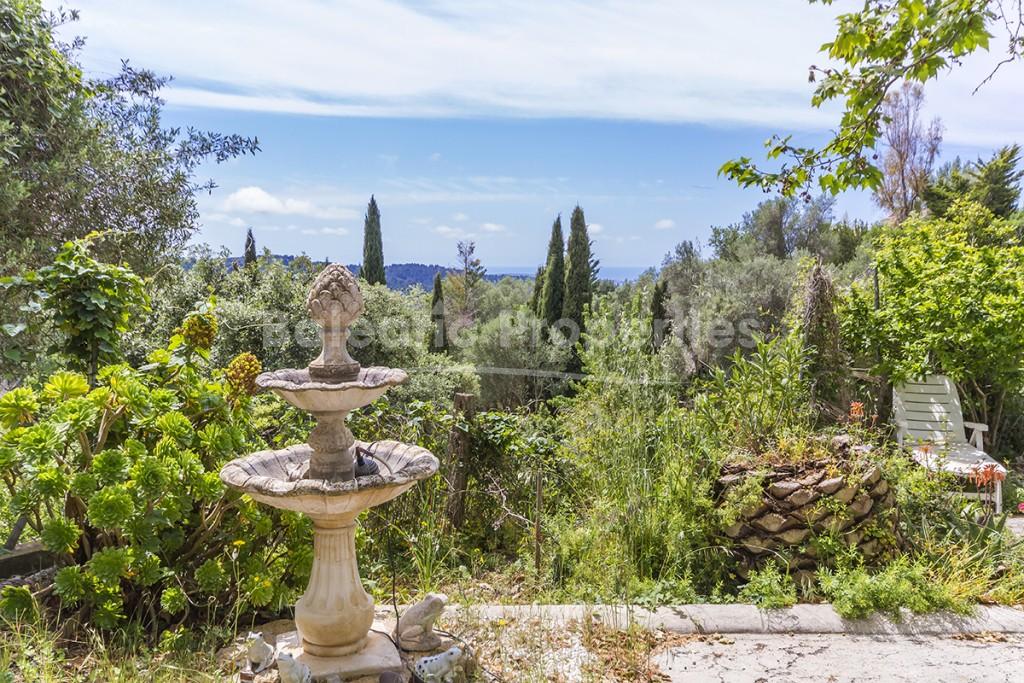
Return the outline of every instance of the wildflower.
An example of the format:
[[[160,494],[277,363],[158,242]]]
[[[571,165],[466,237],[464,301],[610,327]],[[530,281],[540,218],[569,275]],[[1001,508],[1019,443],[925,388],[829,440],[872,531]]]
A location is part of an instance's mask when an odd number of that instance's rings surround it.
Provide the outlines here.
[[[1021,512],[1019,513],[1024,514],[1024,502],[1022,502],[1018,504],[1018,512]]]
[[[987,464],[974,467],[968,475],[968,480],[980,487],[991,487],[996,482],[1003,480],[1005,477],[995,465]]]
[[[863,402],[854,401],[850,403],[849,414],[850,419],[856,421],[862,420],[865,414]]]

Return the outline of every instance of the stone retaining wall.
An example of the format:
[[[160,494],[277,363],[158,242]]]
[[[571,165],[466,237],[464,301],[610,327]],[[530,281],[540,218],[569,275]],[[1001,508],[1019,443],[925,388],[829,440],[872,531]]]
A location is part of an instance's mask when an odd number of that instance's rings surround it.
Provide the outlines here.
[[[881,514],[895,505],[895,496],[877,465],[846,466],[840,461],[825,459],[794,465],[782,465],[756,471],[738,466],[724,468],[718,482],[721,488],[719,500],[725,501],[729,490],[744,483],[748,477],[761,475],[761,501],[742,510],[737,521],[723,531],[740,559],[739,574],[744,577],[754,568],[773,558],[780,561],[801,580],[811,579],[811,572],[827,561],[820,556],[818,540],[825,536],[840,539],[845,546],[855,546],[866,559],[876,556],[896,539],[892,515]]]

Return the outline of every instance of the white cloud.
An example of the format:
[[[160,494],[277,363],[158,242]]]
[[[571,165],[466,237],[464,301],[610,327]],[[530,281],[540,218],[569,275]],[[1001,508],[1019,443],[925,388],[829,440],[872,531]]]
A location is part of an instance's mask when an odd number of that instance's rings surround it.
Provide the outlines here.
[[[441,237],[447,240],[463,240],[474,237],[472,232],[468,232],[460,227],[453,227],[450,225],[434,225],[434,231]]]
[[[668,218],[664,218],[655,222],[654,228],[658,230],[666,230],[676,227],[676,222],[672,219]]]
[[[438,161],[442,159],[442,154],[439,152],[435,152],[430,155],[429,159],[432,161]]]
[[[597,235],[601,234],[604,230],[604,226],[599,223],[592,223],[587,225],[588,232],[592,235]]]
[[[233,217],[227,214],[218,212],[203,213],[204,220],[215,222],[224,223],[233,227],[243,227],[247,225],[245,221],[238,217]]]
[[[257,186],[247,186],[233,192],[223,201],[223,211],[228,212],[269,214],[280,215],[293,215],[324,219],[354,218],[359,214],[352,209],[337,207],[325,207],[319,206],[308,200],[297,199],[290,197],[278,197]]]
[[[451,217],[455,221],[462,222],[467,220],[469,218],[468,215],[462,212],[457,212]]]
[[[446,0],[411,3],[398,0],[351,0],[329,3],[318,0],[254,0],[220,3],[192,0],[160,3],[90,0],[80,22],[64,28],[65,36],[82,33],[90,38],[85,54],[87,67],[102,74],[116,71],[123,56],[178,79],[166,93],[167,101],[179,105],[330,116],[446,117],[479,115],[600,118],[770,126],[782,130],[826,130],[836,125],[835,112],[814,110],[808,102],[814,85],[807,83],[807,65],[827,63],[817,48],[835,34],[835,15],[859,7],[853,0],[826,5],[799,0],[703,2],[607,0],[601,3],[509,1],[500,3],[468,3]],[[974,97],[970,93],[1000,58],[999,50],[967,57],[963,66],[928,88],[929,110],[942,113],[949,143],[982,144],[1024,139],[1024,124],[1018,114],[1024,91],[1024,62],[1007,66]],[[384,33],[403,36],[402,51],[378,37]],[[996,35],[993,45],[1003,45],[1004,35]],[[59,0],[45,0],[54,9]]]
[[[303,228],[300,232],[305,235],[319,235],[344,236],[349,234],[349,230],[343,227],[321,227],[319,228]],[[293,229],[294,229],[294,226],[288,226]]]
[[[506,230],[506,226],[499,224],[491,222],[486,222],[481,224],[480,229],[486,232],[497,233],[503,232]]]

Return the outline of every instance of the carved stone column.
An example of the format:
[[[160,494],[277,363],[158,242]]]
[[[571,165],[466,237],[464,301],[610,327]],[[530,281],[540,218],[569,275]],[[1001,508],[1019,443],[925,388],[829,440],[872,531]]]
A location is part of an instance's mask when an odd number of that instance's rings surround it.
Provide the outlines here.
[[[355,520],[350,518],[344,521],[314,519],[314,560],[307,589],[295,606],[295,622],[304,652],[320,657],[331,657],[351,654],[363,648],[374,617],[374,601],[362,586],[355,553]]]
[[[354,454],[353,450],[354,438],[346,423],[348,411],[314,413],[318,423],[311,432],[308,441],[313,450],[310,461],[308,478],[330,481],[346,481],[354,478]]]

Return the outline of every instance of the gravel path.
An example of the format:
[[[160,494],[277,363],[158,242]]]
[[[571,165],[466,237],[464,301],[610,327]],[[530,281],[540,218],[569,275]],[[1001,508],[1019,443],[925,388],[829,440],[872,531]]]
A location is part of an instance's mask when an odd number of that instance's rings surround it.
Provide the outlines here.
[[[839,634],[817,635],[739,634],[720,640],[701,640],[670,650],[658,656],[658,664],[674,683],[759,683],[822,682],[849,683],[926,681],[940,683],[1021,681],[1024,676],[1024,637],[1017,634],[992,634],[928,637],[863,636]]]

